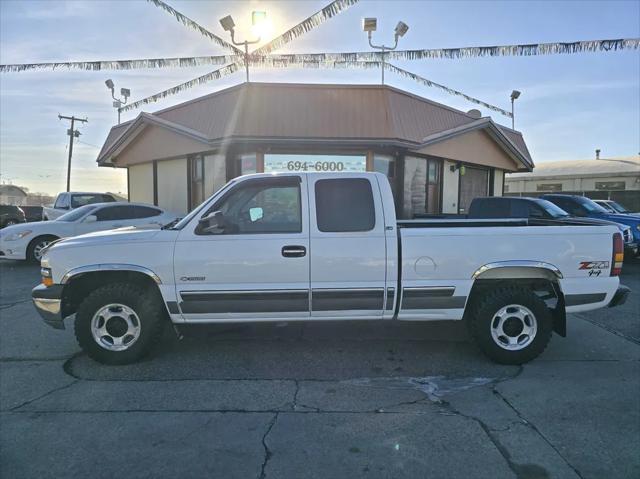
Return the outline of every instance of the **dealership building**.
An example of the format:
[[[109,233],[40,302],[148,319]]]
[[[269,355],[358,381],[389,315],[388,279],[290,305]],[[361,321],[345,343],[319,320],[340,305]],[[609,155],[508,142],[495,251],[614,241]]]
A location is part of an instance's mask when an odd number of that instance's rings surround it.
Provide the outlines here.
[[[503,195],[505,173],[532,171],[533,163],[521,133],[496,123],[476,110],[464,112],[389,86],[267,83],[244,83],[153,113],[140,113],[134,120],[112,127],[97,159],[100,166],[127,168],[129,201],[152,203],[180,214],[188,212],[232,178],[248,173],[300,171],[377,171],[387,175],[394,192],[398,217],[409,218],[422,214],[465,213],[473,197]]]
[[[640,211],[640,156],[608,158],[601,158],[598,149],[595,159],[540,162],[532,172],[508,174],[505,181],[505,194],[513,196],[538,196],[548,193],[560,193],[586,196],[593,199],[604,199],[615,200],[633,211]]]

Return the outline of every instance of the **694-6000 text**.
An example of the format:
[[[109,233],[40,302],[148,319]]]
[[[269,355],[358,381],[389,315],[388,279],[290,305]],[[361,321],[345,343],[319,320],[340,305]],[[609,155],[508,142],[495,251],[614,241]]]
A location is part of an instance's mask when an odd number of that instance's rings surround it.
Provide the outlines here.
[[[306,162],[304,161],[289,161],[287,164],[287,171],[315,171],[319,172],[336,171],[344,171],[344,163],[340,162],[328,161]]]

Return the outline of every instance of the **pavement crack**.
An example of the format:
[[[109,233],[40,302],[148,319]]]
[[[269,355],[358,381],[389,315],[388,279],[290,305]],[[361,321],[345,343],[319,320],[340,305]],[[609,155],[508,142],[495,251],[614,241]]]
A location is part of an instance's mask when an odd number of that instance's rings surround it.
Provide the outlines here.
[[[517,416],[524,424],[535,432],[548,446],[552,448],[555,452],[578,477],[582,479],[583,476],[578,469],[569,462],[569,461],[551,441],[530,421],[525,418],[511,402],[496,389],[493,387],[493,393],[505,403]]]
[[[70,383],[53,389],[37,397],[24,402],[8,410],[12,412],[17,412],[17,410],[34,402],[44,398],[51,394],[68,388],[74,385],[80,381],[76,379]]]
[[[295,389],[292,404],[292,410],[295,411],[298,407],[297,403],[297,399],[300,387],[300,382],[296,379],[294,379]]]
[[[0,310],[8,309],[20,304],[25,304],[23,303],[31,302],[31,299],[29,299],[25,300],[17,301],[12,303],[0,304]]]
[[[266,468],[269,461],[273,454],[269,448],[267,444],[267,436],[269,435],[277,420],[280,412],[276,412],[271,420],[268,425],[265,433],[262,438],[262,443],[264,450],[264,458],[263,462],[261,466],[261,471],[258,479],[266,479]]]
[[[587,322],[607,331],[617,336],[639,345],[640,345],[640,340],[619,331],[609,326],[599,323],[580,314],[576,314],[576,317]]]

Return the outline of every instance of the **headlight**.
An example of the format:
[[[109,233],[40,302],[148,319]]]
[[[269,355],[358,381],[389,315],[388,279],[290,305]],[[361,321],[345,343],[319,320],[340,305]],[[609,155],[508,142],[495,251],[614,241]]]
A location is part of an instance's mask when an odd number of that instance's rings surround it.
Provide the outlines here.
[[[31,234],[33,232],[30,230],[27,230],[23,231],[11,234],[3,238],[6,241],[15,241],[23,238]]]
[[[640,224],[638,224],[637,226],[636,224],[636,229],[640,231]]]

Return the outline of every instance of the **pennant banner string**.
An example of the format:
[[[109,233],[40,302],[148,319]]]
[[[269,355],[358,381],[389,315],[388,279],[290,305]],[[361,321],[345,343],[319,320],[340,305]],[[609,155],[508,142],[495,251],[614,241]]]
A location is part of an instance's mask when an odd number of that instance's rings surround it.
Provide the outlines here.
[[[271,52],[297,38],[320,25],[326,21],[342,12],[360,0],[335,0],[322,9],[293,27],[287,31],[256,50],[252,53],[262,56]],[[244,65],[244,55],[242,55],[240,60],[227,66],[176,86],[159,93],[122,107],[121,111],[128,111],[137,108],[142,105],[150,103],[201,84],[226,76],[238,70],[239,67]],[[158,2],[161,0],[148,0],[154,2]]]
[[[172,7],[161,0],[147,0],[147,1],[164,10],[176,18],[177,21],[190,28],[198,32],[212,41],[216,44],[225,48],[236,54],[242,55],[244,53],[239,49],[223,39],[176,10]]]
[[[512,45],[450,49],[400,50],[385,52],[385,59],[390,60],[453,59],[492,56],[524,56],[616,51],[640,48],[640,39],[621,39],[619,40],[596,40],[567,43],[552,43],[525,45]],[[55,62],[0,65],[0,73],[19,72],[40,69],[58,69],[62,68],[84,70],[124,70],[150,68],[180,68],[205,65],[220,65],[243,60],[244,54],[237,55],[224,55],[145,59],[74,62]],[[314,61],[318,62],[371,61],[381,61],[381,52],[306,53],[279,54],[267,54],[259,49],[250,55],[250,63],[254,65],[267,64],[271,61],[303,62]],[[293,39],[288,34],[294,31],[304,31],[301,26],[306,24],[306,20],[281,37],[287,36],[288,40],[279,37],[273,41],[283,45]],[[263,47],[270,51],[276,48],[270,43]]]
[[[50,69],[53,70],[64,68],[71,70],[87,70],[91,71],[110,70],[123,70],[159,68],[176,68],[193,67],[205,65],[223,65],[231,62],[235,62],[239,57],[232,55],[219,55],[215,56],[185,57],[146,59],[111,60],[103,61],[54,62],[46,63],[18,64],[12,64],[0,65],[0,73],[19,72],[30,70]]]

